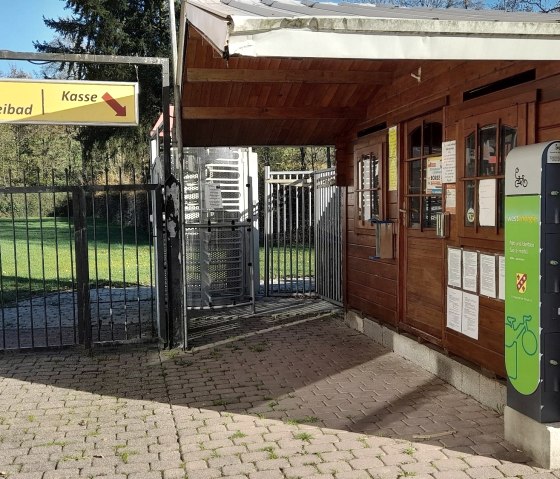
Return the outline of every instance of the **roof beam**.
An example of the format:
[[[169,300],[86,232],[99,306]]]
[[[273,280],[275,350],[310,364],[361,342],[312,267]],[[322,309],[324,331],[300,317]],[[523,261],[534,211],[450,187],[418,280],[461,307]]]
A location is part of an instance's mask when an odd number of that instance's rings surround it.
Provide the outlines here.
[[[346,71],[300,70],[272,70],[250,69],[223,69],[187,68],[187,82],[229,82],[252,83],[312,83],[335,84],[389,84],[394,78],[392,72]]]
[[[194,107],[183,107],[183,119],[188,120],[199,119],[216,120],[257,119],[294,120],[351,119],[364,119],[366,115],[366,109],[361,107],[347,108],[295,107]]]

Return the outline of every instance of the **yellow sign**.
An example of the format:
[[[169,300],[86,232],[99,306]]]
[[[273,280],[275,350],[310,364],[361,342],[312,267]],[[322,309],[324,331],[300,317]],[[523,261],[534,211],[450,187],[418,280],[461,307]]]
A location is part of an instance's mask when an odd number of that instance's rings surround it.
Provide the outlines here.
[[[397,127],[396,126],[389,128],[388,135],[389,177],[389,183],[388,187],[389,191],[396,191],[398,184],[398,166],[397,143]]]
[[[69,81],[2,79],[0,83],[0,123],[49,124],[126,126],[138,125],[138,83]]]

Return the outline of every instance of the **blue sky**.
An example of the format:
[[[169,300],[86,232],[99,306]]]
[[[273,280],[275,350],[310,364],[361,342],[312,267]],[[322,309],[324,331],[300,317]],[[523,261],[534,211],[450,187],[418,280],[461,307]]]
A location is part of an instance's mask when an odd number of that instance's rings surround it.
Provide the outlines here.
[[[63,16],[67,13],[64,9],[66,2],[62,0],[0,0],[0,50],[8,50],[26,52],[34,52],[33,40],[46,41],[53,39],[54,32],[46,27],[43,22],[43,16],[50,18]],[[0,71],[5,73],[9,72],[11,66],[15,65],[19,68],[30,73],[35,72],[39,75],[40,67],[26,62],[17,62],[2,60],[0,64]]]

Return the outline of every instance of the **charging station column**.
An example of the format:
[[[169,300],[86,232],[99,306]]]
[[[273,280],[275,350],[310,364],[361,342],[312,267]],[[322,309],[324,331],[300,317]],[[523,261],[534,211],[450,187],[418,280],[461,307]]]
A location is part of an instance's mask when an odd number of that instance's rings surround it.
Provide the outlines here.
[[[541,423],[560,421],[560,140],[515,148],[507,155],[505,182],[505,271],[506,293],[505,316],[505,360],[508,379],[507,390],[507,406]]]

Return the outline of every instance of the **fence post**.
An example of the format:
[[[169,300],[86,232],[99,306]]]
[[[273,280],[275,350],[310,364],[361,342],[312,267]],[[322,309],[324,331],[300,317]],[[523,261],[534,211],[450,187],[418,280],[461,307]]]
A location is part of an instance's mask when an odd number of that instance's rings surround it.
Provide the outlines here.
[[[167,250],[167,285],[168,289],[167,293],[168,301],[168,337],[167,346],[172,347],[177,343],[177,339],[182,335],[182,301],[183,295],[182,286],[182,260],[181,235],[180,228],[182,228],[183,219],[181,218],[180,207],[181,183],[172,175],[166,179],[165,186],[165,212],[166,228]],[[182,338],[184,342],[187,338]]]
[[[168,334],[166,316],[166,284],[167,280],[165,274],[165,261],[163,221],[163,195],[162,188],[160,187],[153,191],[154,207],[152,213],[154,233],[155,237],[154,241],[155,249],[157,288],[157,303],[158,333],[159,339],[167,343],[168,341]]]
[[[76,258],[76,275],[77,297],[78,321],[78,331],[79,343],[85,345],[86,349],[91,349],[92,345],[92,336],[90,302],[89,273],[88,250],[87,227],[86,198],[85,189],[80,187],[73,188],[72,195],[73,205],[75,250]]]
[[[269,288],[269,277],[270,273],[269,268],[270,268],[269,261],[269,248],[271,247],[269,235],[270,229],[269,220],[270,222],[270,200],[269,196],[270,190],[270,186],[268,180],[270,176],[270,166],[266,165],[264,169],[264,245],[265,256],[264,261],[264,275],[265,279],[264,284],[264,293],[265,297],[268,297],[270,293]]]

